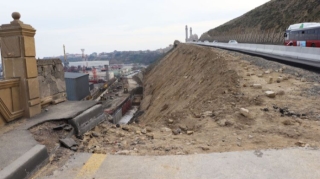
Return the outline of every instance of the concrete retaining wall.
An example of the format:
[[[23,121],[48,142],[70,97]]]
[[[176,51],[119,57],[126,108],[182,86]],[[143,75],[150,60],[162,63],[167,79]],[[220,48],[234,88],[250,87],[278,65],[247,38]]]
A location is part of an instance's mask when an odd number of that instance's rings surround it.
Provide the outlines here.
[[[133,96],[132,94],[118,106],[113,114],[112,113],[113,119],[113,123],[117,124],[126,113],[130,110],[132,105]]]
[[[88,109],[77,116],[68,121],[75,129],[75,134],[76,136],[80,136],[84,134],[86,132],[90,130],[106,119],[105,114],[104,116],[102,106],[103,105],[99,104]]]
[[[122,108],[118,108],[120,109],[117,109],[115,113],[113,115],[113,123],[116,124],[120,121],[123,115],[122,114]]]
[[[128,109],[129,111],[132,105],[132,96],[128,98],[126,102],[122,105],[122,115],[125,115],[128,111]]]
[[[143,74],[144,73],[140,72],[138,73],[132,77],[133,79],[134,80],[140,85],[142,86],[143,84]]]
[[[116,107],[112,109],[107,109],[104,111],[106,115],[107,114],[111,115],[113,118],[113,123],[116,124],[120,121],[123,116],[124,115],[130,110],[132,106],[132,102],[136,94],[141,95],[143,93],[143,89],[142,87],[138,87],[136,88],[130,92],[130,95],[120,104]]]

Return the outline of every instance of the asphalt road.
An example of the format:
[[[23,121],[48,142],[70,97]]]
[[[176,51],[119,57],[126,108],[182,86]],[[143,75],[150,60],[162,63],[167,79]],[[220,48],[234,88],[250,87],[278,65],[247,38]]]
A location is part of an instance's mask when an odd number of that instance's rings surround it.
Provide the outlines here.
[[[44,179],[61,178],[67,179],[76,178],[82,179],[87,178],[102,179],[106,178],[111,179],[199,179],[224,179],[228,178],[237,179],[320,179],[320,150],[315,150],[300,148],[294,149],[273,150],[259,151],[253,151],[218,153],[192,155],[156,156],[132,156],[110,155],[79,153],[74,156],[61,168],[54,172],[55,175],[39,177]]]

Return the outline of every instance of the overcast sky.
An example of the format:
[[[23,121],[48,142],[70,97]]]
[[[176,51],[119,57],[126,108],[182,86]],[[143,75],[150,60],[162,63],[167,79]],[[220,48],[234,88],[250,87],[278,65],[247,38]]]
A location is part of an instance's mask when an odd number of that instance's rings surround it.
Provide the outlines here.
[[[21,21],[31,25],[37,30],[36,35],[36,47],[37,57],[53,56],[62,55],[63,51],[62,47],[65,43],[67,53],[81,53],[80,49],[84,47],[86,55],[94,52],[110,52],[116,50],[120,51],[135,50],[153,50],[166,47],[176,39],[182,41],[185,39],[185,25],[193,27],[193,32],[199,35],[209,30],[245,13],[250,10],[267,2],[269,0],[198,0],[194,1],[186,0],[76,0],[13,0],[1,2],[0,24],[7,24],[12,20],[11,13],[17,11],[21,13]]]

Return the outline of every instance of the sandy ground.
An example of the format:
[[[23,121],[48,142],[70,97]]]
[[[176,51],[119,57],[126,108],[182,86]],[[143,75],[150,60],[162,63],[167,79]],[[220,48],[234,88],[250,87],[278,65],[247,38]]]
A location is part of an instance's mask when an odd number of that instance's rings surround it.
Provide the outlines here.
[[[236,151],[267,149],[275,149],[291,147],[305,147],[318,148],[320,144],[320,131],[319,89],[319,82],[310,80],[302,75],[311,73],[307,71],[274,62],[267,61],[260,58],[261,64],[256,64],[249,60],[254,57],[223,50],[181,44],[145,76],[144,87],[144,99],[139,109],[145,113],[134,124],[117,127],[111,124],[105,123],[98,126],[93,130],[85,134],[82,139],[77,140],[80,152],[106,153],[128,155],[179,155],[201,153]],[[274,98],[267,97],[265,91],[272,91],[277,94]],[[247,109],[250,113],[243,115],[240,111],[241,107]],[[262,87],[254,87],[253,84],[260,84]],[[315,77],[320,75],[312,73]]]

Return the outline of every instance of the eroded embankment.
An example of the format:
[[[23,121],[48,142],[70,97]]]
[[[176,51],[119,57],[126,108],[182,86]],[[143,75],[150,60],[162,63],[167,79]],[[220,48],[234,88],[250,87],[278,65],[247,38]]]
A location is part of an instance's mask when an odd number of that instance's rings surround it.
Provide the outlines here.
[[[316,82],[309,82],[304,78],[290,74],[294,67],[279,64],[270,66],[256,65],[247,61],[251,56],[232,53],[222,50],[185,44],[181,44],[144,75],[144,97],[140,109],[145,112],[131,125],[123,125],[119,127],[106,123],[100,125],[84,135],[83,139],[79,140],[79,151],[131,155],[175,155],[214,152],[220,152],[308,146],[315,148],[319,147],[320,129],[319,116],[320,112],[319,105],[319,93],[309,93],[305,96],[307,89],[318,89],[320,85]],[[265,91],[275,91],[275,97],[271,98],[265,95]],[[241,107],[246,109],[250,112],[244,116],[240,112]],[[258,59],[263,63],[277,63]],[[276,69],[280,65],[282,69]]]
[[[164,124],[168,119],[172,119],[177,126],[183,125],[186,120],[194,121],[199,118],[203,112],[210,111],[221,108],[225,104],[236,100],[234,94],[239,93],[239,77],[235,71],[229,68],[226,60],[218,53],[207,48],[200,47],[189,45],[181,45],[167,56],[154,68],[145,76],[144,87],[144,100],[142,101],[141,108],[145,113],[140,120],[146,123],[155,126]]]

